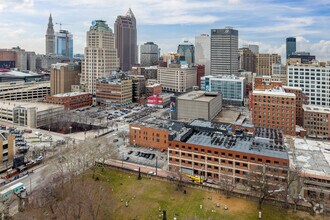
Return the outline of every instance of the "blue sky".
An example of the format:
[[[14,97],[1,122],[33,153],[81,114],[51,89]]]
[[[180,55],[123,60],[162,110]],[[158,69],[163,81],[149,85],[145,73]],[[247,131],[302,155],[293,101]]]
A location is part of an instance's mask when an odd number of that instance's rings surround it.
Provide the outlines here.
[[[92,20],[101,19],[106,20],[112,29],[117,15],[125,14],[130,7],[136,17],[138,25],[138,45],[150,40],[156,43],[162,48],[162,53],[175,51],[178,44],[186,38],[194,43],[194,37],[204,33],[209,33],[211,28],[222,28],[226,26],[232,26],[239,31],[239,41],[240,45],[247,43],[259,44],[261,52],[285,54],[285,37],[294,36],[298,38],[298,51],[309,51],[316,55],[320,60],[330,60],[330,0],[320,0],[316,1],[304,0],[296,0],[288,1],[276,0],[164,0],[44,0],[0,0],[0,48],[8,48],[17,46],[43,54],[45,49],[44,36],[46,31],[49,13],[52,13],[54,22],[62,22],[64,28],[69,30],[74,36],[74,53],[82,53],[85,46],[85,37]],[[55,30],[60,29],[57,24]]]

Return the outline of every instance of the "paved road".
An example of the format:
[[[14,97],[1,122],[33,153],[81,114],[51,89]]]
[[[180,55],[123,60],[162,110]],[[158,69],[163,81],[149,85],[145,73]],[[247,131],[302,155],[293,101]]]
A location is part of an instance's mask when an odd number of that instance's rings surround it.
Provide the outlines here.
[[[58,164],[58,157],[55,155],[53,158],[47,159],[41,164],[33,168],[33,173],[30,174],[12,182],[0,188],[0,192],[1,191],[21,181],[26,187],[28,194],[41,187],[45,187],[50,180],[54,176],[59,172],[56,168],[56,164]],[[106,143],[112,143],[113,139],[117,138],[116,132],[112,132],[97,139],[105,142]],[[10,212],[12,216],[18,211],[17,207],[17,203],[14,202],[10,207]],[[124,130],[128,131],[128,124],[119,124],[118,127],[118,132]],[[81,136],[79,134],[76,139],[74,135],[73,137],[76,141],[76,147],[79,147],[79,143],[84,142],[84,140],[81,140]],[[62,154],[64,157],[73,153],[70,150],[64,151],[63,149],[57,154]],[[92,166],[94,158],[87,158],[87,161],[90,161],[89,166]],[[93,139],[97,133],[89,138]],[[2,210],[2,203],[0,203],[0,210]],[[118,144],[122,144],[122,141],[119,141]],[[77,159],[79,158],[74,158]]]

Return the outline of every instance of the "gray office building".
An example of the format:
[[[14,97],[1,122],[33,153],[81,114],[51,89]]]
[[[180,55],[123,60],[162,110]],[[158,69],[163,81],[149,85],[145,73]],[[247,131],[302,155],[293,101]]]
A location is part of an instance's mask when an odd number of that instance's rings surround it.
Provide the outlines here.
[[[137,47],[138,49],[137,42],[137,37],[136,20],[133,13],[130,8],[125,16],[118,16],[115,22],[115,37],[116,47],[120,61],[120,67],[122,71],[126,71],[131,70],[133,65],[137,63]]]
[[[231,27],[227,27],[223,29],[211,29],[211,75],[226,75],[237,74],[238,72],[238,31]]]
[[[148,42],[140,46],[140,62],[141,66],[146,67],[157,65],[158,65],[159,54],[159,50],[158,45],[153,43],[154,42]]]
[[[290,55],[294,54],[296,51],[296,38],[292,37],[288,37],[287,39],[286,37],[286,59],[289,59],[290,57]]]
[[[179,54],[185,59],[181,61],[181,64],[182,62],[186,64],[191,65],[195,63],[195,48],[193,44],[186,40],[185,41],[179,44],[177,52]]]

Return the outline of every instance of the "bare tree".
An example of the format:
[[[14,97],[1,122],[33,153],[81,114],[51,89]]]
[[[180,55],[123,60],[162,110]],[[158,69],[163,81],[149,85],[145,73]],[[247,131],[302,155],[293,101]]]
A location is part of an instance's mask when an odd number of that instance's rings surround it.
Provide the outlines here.
[[[123,131],[119,131],[117,135],[118,135],[118,137],[123,139],[124,144],[126,144],[126,141],[129,137],[129,132],[124,130]]]
[[[259,166],[259,170],[250,170],[246,184],[250,189],[252,195],[257,197],[258,199],[258,208],[260,212],[262,211],[262,207],[265,200],[268,199],[281,191],[282,191],[282,184],[279,180],[279,176],[273,173],[272,174],[268,173],[267,172],[268,166],[266,167]]]
[[[170,111],[168,110],[166,110],[162,112],[161,115],[162,118],[167,119],[170,117]]]
[[[293,202],[299,198],[299,194],[301,190],[301,182],[300,176],[301,172],[301,168],[297,166],[296,166],[289,170],[289,171],[286,177],[286,183],[282,185],[284,185],[284,189],[281,193],[282,197],[283,197],[284,203],[285,208],[288,208],[288,204],[289,200],[292,200]],[[296,202],[295,205],[296,207]]]
[[[219,187],[220,185],[221,189],[223,189],[227,198],[229,198],[231,194],[234,190],[235,188],[235,184],[232,178],[232,177],[225,176],[221,176],[221,178],[219,182]]]

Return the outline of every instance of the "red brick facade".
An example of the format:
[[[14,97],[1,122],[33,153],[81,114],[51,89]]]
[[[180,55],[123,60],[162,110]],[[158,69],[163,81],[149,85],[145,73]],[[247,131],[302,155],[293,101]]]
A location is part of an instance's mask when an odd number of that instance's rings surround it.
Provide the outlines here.
[[[69,95],[67,95],[67,96],[63,94],[62,96],[56,96],[58,95],[52,96],[47,96],[45,99],[45,101],[49,103],[56,104],[64,105],[65,109],[71,110],[74,109],[90,106],[92,105],[92,95],[87,93],[83,93],[85,94]]]

